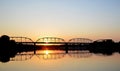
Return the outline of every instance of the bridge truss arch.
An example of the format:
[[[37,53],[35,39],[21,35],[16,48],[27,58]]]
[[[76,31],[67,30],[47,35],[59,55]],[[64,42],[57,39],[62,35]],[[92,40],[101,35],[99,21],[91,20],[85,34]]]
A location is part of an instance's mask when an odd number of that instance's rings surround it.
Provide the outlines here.
[[[21,44],[20,43],[22,44],[29,45],[34,45],[34,44],[32,39],[27,37],[10,37],[10,40],[14,40],[17,44]]]
[[[34,41],[30,38],[26,37],[10,37],[10,40],[15,40],[17,42],[32,42]]]
[[[61,38],[53,37],[42,37],[44,38],[40,38],[35,42],[65,42],[65,40]]]
[[[93,41],[93,40],[86,38],[73,38],[69,40],[69,43],[82,43],[80,44],[85,43],[92,43]]]

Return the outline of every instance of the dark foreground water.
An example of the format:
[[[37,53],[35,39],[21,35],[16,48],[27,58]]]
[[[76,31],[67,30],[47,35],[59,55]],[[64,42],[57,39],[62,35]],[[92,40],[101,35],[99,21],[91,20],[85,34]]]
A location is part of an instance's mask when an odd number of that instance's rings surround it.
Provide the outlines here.
[[[90,52],[86,50],[87,51],[68,51],[67,55],[65,52],[66,51],[56,50],[38,50],[35,55],[34,52],[28,52],[16,53],[18,54],[14,57],[10,58],[10,61],[6,62],[0,62],[0,71],[120,71],[120,54],[116,52],[111,55],[104,54],[100,53],[94,54],[96,53],[90,53]]]

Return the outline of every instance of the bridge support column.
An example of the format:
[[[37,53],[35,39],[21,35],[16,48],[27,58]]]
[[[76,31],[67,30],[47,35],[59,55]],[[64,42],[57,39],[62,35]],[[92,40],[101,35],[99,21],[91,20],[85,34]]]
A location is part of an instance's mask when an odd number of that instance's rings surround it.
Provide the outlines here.
[[[34,54],[36,54],[36,43],[34,43]]]
[[[36,50],[34,46],[34,54],[36,54]]]
[[[65,47],[65,52],[68,53],[68,47]]]
[[[68,53],[68,47],[66,42],[65,47],[65,52]]]

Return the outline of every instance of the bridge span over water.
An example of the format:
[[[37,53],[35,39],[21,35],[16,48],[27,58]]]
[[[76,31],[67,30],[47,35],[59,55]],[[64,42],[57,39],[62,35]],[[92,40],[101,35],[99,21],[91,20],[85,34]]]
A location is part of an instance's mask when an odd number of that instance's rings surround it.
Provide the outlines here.
[[[30,38],[26,37],[10,37],[10,40],[16,40],[14,41],[18,44],[29,45],[49,45],[47,44],[56,45],[80,45],[89,44],[93,42],[93,40],[86,38],[73,38],[68,41],[66,41],[62,38],[54,37],[46,37],[40,38],[36,41],[34,41]]]

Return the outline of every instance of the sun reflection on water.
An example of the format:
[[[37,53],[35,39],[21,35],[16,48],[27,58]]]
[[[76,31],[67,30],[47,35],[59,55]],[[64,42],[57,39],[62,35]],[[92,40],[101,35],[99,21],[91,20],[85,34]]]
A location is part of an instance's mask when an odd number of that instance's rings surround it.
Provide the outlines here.
[[[48,55],[50,51],[49,50],[45,50],[44,52],[47,56]]]
[[[50,50],[45,50],[42,52],[46,55],[50,54],[51,53],[53,52]]]

